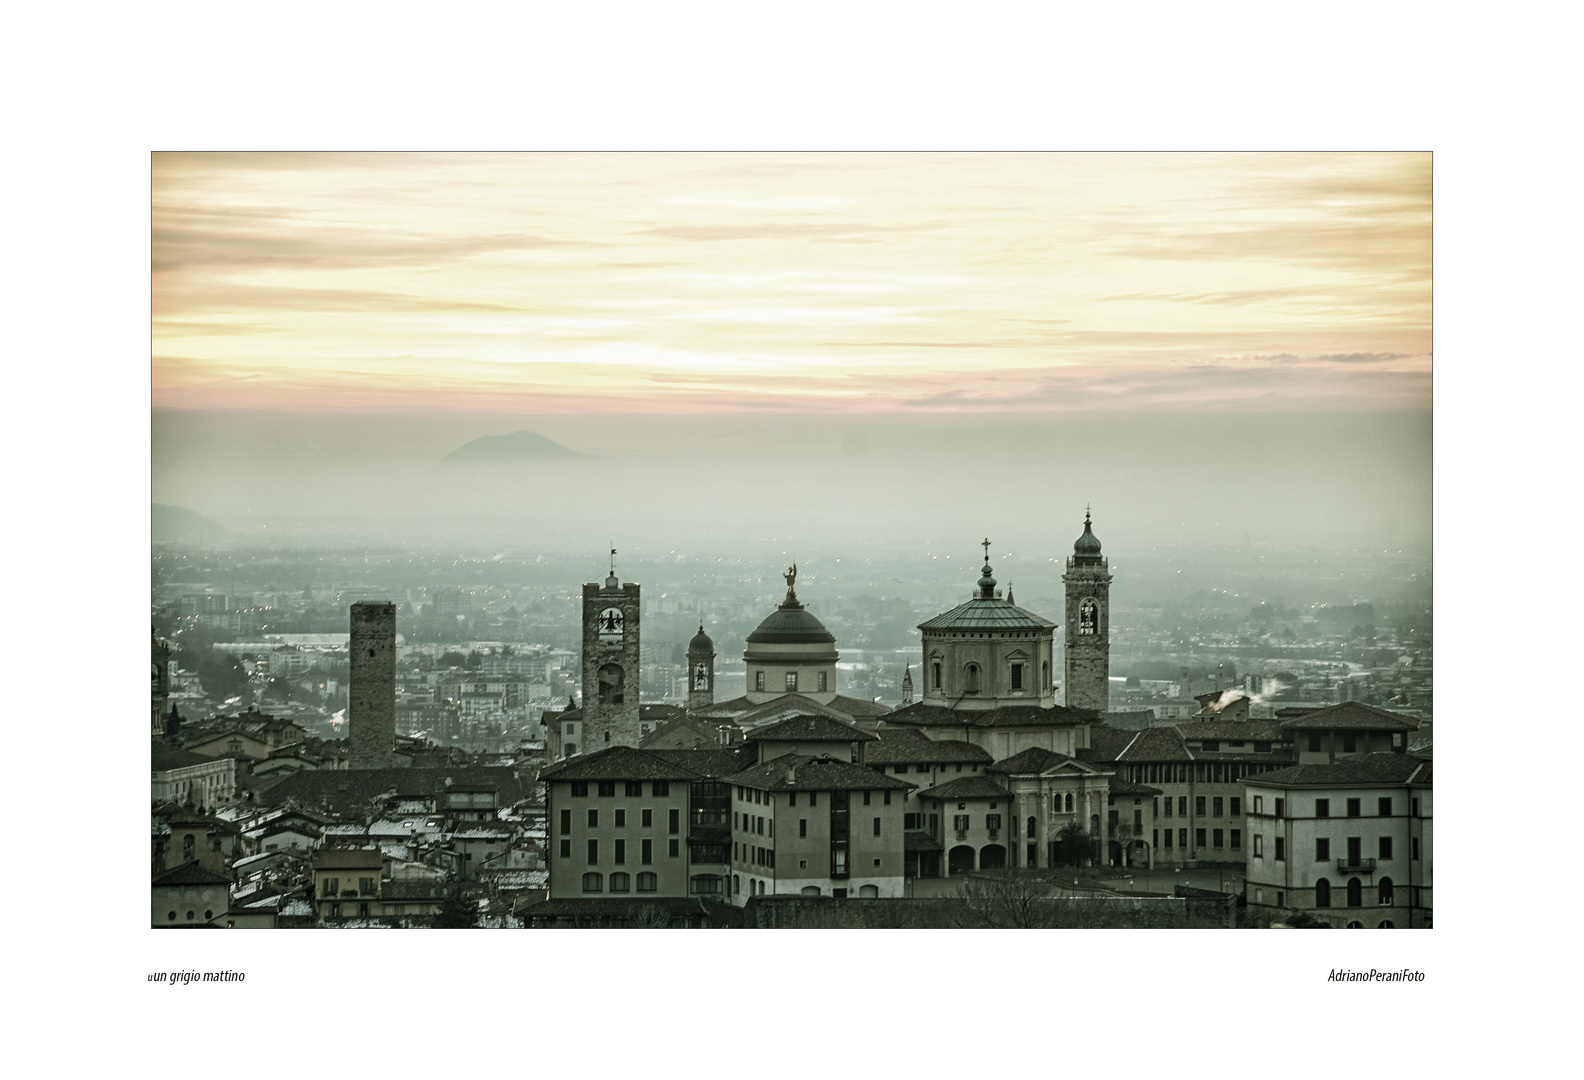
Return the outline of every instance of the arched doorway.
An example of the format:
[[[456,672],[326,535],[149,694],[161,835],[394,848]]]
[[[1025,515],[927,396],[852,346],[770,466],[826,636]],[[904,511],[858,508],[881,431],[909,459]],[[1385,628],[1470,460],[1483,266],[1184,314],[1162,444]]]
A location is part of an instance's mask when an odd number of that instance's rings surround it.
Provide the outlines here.
[[[989,844],[980,849],[979,856],[979,868],[983,870],[1000,870],[1006,868],[1006,848],[996,844]]]
[[[948,868],[950,874],[959,874],[971,872],[975,869],[975,852],[972,847],[965,845],[959,845],[951,849],[948,854]]]
[[[1146,867],[1151,865],[1149,847],[1148,842],[1142,839],[1136,839],[1128,846],[1126,862],[1129,867]]]
[[[1121,866],[1123,862],[1123,849],[1121,843],[1116,840],[1109,840],[1107,847],[1107,863],[1111,866]]]
[[[1359,878],[1355,877],[1348,880],[1347,887],[1347,907],[1362,907],[1362,884]]]
[[[1315,908],[1329,908],[1331,904],[1331,890],[1329,881],[1325,878],[1321,878],[1316,881],[1315,892]]]

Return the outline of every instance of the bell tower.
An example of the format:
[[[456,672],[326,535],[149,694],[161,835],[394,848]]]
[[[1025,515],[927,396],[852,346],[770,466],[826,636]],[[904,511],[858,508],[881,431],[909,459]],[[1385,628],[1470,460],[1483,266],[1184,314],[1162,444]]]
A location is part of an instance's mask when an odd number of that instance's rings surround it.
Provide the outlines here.
[[[1092,531],[1089,511],[1087,506],[1083,533],[1075,543],[1072,556],[1067,559],[1063,580],[1065,587],[1065,619],[1064,634],[1065,672],[1064,694],[1066,706],[1103,712],[1109,709],[1109,585],[1112,578],[1101,550],[1101,543]]]
[[[690,640],[687,649],[688,688],[687,705],[688,710],[704,708],[714,704],[715,664],[716,654],[712,639],[705,632],[701,622],[698,633]]]
[[[640,614],[640,585],[620,582],[614,571],[615,548],[611,549],[611,570],[603,584],[585,583],[582,592],[582,710],[581,751],[588,754],[612,746],[639,747]]]

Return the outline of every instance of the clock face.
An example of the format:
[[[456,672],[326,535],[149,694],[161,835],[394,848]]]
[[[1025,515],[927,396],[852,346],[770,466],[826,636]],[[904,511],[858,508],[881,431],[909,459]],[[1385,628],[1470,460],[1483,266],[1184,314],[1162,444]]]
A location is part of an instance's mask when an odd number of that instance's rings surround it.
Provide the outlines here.
[[[619,638],[623,631],[624,620],[621,608],[611,607],[603,610],[598,614],[597,625],[598,633],[602,639]]]

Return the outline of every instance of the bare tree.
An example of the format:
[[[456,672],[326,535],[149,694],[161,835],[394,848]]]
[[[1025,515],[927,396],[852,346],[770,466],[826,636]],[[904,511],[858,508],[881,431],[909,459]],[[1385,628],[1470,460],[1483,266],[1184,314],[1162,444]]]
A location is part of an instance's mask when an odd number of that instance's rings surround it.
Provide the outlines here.
[[[960,925],[967,927],[1006,928],[1028,928],[1048,925],[1048,903],[1051,893],[1050,885],[1034,877],[1005,873],[970,878],[957,888],[956,897],[962,901],[964,917]]]

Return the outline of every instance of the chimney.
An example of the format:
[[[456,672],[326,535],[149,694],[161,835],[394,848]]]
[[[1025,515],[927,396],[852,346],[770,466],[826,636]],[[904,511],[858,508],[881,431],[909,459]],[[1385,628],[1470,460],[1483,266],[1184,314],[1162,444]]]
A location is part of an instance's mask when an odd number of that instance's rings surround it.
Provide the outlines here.
[[[795,764],[789,764],[786,769],[786,782],[790,785],[796,784],[795,768]]]

